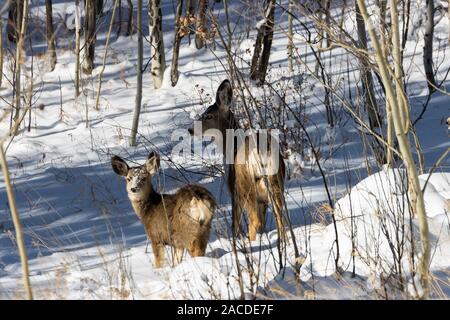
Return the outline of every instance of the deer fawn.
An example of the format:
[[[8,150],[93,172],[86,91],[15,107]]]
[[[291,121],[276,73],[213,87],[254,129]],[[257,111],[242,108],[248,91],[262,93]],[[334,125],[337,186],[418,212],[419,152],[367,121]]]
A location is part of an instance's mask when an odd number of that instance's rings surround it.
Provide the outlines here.
[[[117,156],[113,156],[111,162],[114,172],[119,175],[125,177],[127,193],[135,212],[141,221],[151,242],[155,259],[155,267],[160,268],[164,262],[164,245],[171,245],[175,250],[174,261],[176,265],[181,262],[185,248],[192,257],[204,255],[209,236],[212,218],[216,207],[216,203],[212,195],[205,188],[195,185],[187,185],[178,190],[175,194],[160,194],[153,189],[151,181],[152,176],[157,172],[160,162],[160,156],[155,152],[151,152],[145,164],[140,166],[130,168],[124,160]]]
[[[245,209],[249,218],[249,237],[252,241],[256,239],[256,234],[262,232],[265,225],[267,207],[271,202],[277,224],[279,235],[284,237],[284,232],[282,210],[284,202],[284,182],[285,168],[283,159],[280,154],[273,154],[267,153],[266,165],[262,165],[260,155],[247,135],[240,147],[234,146],[234,160],[232,164],[226,164],[228,173],[227,182],[230,191],[232,203],[233,229],[236,235],[241,230],[242,211]],[[216,102],[208,108],[200,117],[202,126],[201,133],[206,135],[208,130],[214,129],[220,135],[224,146],[228,146],[226,130],[231,129],[236,130],[240,129],[237,121],[230,108],[233,102],[233,95],[230,80],[224,80],[219,87],[216,94]],[[261,174],[261,166],[274,166],[271,171],[275,174]],[[194,134],[201,134],[195,128],[190,128],[189,133]],[[244,155],[244,161],[237,161],[238,156]],[[223,148],[224,156],[226,158],[226,148]]]

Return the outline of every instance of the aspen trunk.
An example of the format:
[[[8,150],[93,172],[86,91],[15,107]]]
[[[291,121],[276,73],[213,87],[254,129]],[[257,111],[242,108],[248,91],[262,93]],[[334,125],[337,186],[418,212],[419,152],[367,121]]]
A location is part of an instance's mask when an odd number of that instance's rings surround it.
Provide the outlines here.
[[[195,17],[196,10],[197,8],[197,0],[187,0],[186,5],[186,15],[189,17]],[[195,34],[195,24],[191,24],[189,27],[190,31],[189,29],[188,40],[190,46],[191,43],[191,35],[194,34]]]
[[[129,36],[133,34],[134,32],[133,23],[133,5],[131,0],[127,0],[128,8],[128,13],[127,30],[126,35]]]
[[[423,60],[426,77],[428,83],[428,87],[430,92],[434,92],[436,84],[434,75],[433,66],[433,45],[434,23],[434,0],[426,0],[426,12],[427,18],[425,28],[424,41],[423,56]]]
[[[4,177],[7,196],[10,209],[16,234],[17,245],[18,247],[20,259],[22,267],[22,279],[25,291],[28,299],[31,300],[33,299],[33,295],[29,278],[29,271],[27,254],[25,246],[23,233],[19,215],[17,209],[15,198],[13,192],[12,186],[10,180],[9,170],[5,154],[3,147],[3,142],[1,142],[0,147],[0,162],[2,170]]]
[[[21,66],[25,58],[25,52],[23,48],[26,32],[27,26],[28,4],[28,0],[24,0],[23,5],[23,11],[21,14],[17,14],[18,20],[20,17],[21,23],[17,25],[20,29],[16,49],[15,74],[15,109],[14,120],[17,121],[19,117],[20,110],[21,104]],[[12,135],[16,134],[15,130]],[[17,131],[18,126],[15,126]]]
[[[373,80],[369,64],[361,57],[360,62],[361,69],[360,70],[362,80],[363,92],[365,99],[365,105],[367,106],[367,110],[369,121],[370,127],[371,129],[381,127],[381,120],[378,113],[378,109],[377,105],[374,91]],[[355,2],[356,17],[358,38],[358,42],[360,49],[367,51],[368,49],[365,24],[359,9],[358,3]]]
[[[96,27],[95,0],[85,0],[85,16],[84,35],[85,43],[84,54],[83,73],[87,74],[91,74],[94,67],[95,46],[96,38]]]
[[[104,2],[103,0],[95,0],[96,12],[96,16],[99,16],[103,14]]]
[[[175,35],[173,48],[173,52],[171,70],[171,82],[172,86],[176,86],[179,76],[178,67],[179,49],[181,40],[180,27],[180,22],[179,20],[181,16],[182,12],[183,0],[178,0],[177,3],[176,15],[175,22]]]
[[[0,21],[0,89],[2,85],[3,75],[3,38],[3,24],[1,18]]]
[[[135,147],[136,143],[136,137],[138,128],[139,120],[141,109],[142,91],[143,53],[143,36],[142,32],[138,32],[138,44],[137,75],[137,88],[135,104],[135,109],[134,113],[130,139],[130,145]],[[138,0],[137,25],[138,29],[142,31],[142,0]]]
[[[10,0],[8,10],[8,21],[7,28],[6,30],[8,39],[10,42],[17,43],[17,39],[19,35],[20,31],[20,27],[22,19],[21,19],[23,8],[23,1],[21,0]]]
[[[54,30],[53,24],[52,11],[52,0],[45,0],[46,12],[46,27],[47,49],[47,56],[49,63],[51,72],[52,71],[53,71],[57,62],[56,49]]]
[[[252,59],[251,72],[251,79],[258,81],[258,85],[261,85],[264,81],[266,74],[270,55],[273,36],[274,26],[274,22],[275,0],[266,0],[265,18],[265,22],[259,29],[255,45],[254,55]]]
[[[80,93],[80,28],[80,0],[76,0],[75,3],[75,30],[76,34],[75,45],[75,99],[76,101]]]
[[[413,159],[409,141],[407,135],[409,127],[405,127],[405,121],[403,112],[400,108],[391,80],[388,68],[388,61],[383,55],[375,30],[368,15],[364,0],[357,0],[362,15],[369,32],[370,38],[375,51],[375,56],[386,92],[386,97],[391,107],[394,127],[403,161],[407,170],[409,185],[409,192],[413,213],[419,222],[422,255],[419,264],[419,272],[421,284],[423,291],[420,298],[427,298],[429,293],[429,271],[430,251],[428,225],[422,192],[420,187],[417,170]],[[398,26],[392,23],[392,33],[399,33]],[[397,16],[397,10],[395,5],[391,5],[391,10],[395,10],[393,16]]]
[[[292,12],[294,7],[293,4],[293,0],[289,0],[288,11],[288,43],[287,47],[288,51],[288,70],[291,74],[293,71],[293,61],[292,63],[293,55],[293,38],[292,17]]]
[[[206,15],[208,4],[208,0],[199,0],[198,5],[198,10],[196,20],[196,33],[195,40],[196,48],[199,49],[203,48],[205,44],[204,41],[204,35],[207,31],[206,26]]]
[[[159,89],[162,85],[165,69],[166,68],[163,36],[162,27],[162,15],[160,5],[160,0],[150,0],[148,9],[149,21],[149,27],[151,39],[151,72],[153,80],[154,88]]]

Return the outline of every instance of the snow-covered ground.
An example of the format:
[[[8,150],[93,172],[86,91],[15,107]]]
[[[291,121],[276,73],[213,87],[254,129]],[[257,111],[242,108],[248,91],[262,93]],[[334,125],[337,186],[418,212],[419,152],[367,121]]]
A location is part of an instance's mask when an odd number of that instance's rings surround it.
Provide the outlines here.
[[[109,15],[105,14],[101,21],[96,50],[96,67],[92,76],[83,78],[83,92],[78,102],[74,101],[73,75],[74,71],[73,30],[60,28],[58,39],[58,62],[53,72],[46,72],[42,59],[34,56],[35,107],[32,112],[30,133],[24,127],[10,144],[5,144],[19,211],[24,229],[34,296],[39,299],[170,299],[177,298],[232,299],[240,296],[236,260],[242,267],[245,293],[259,297],[331,299],[402,298],[413,296],[421,290],[416,276],[411,269],[418,256],[409,254],[420,251],[416,219],[410,219],[405,189],[405,173],[402,168],[394,170],[379,169],[373,159],[367,159],[359,128],[345,112],[337,111],[342,120],[335,128],[328,128],[323,103],[323,89],[311,76],[303,75],[304,111],[308,118],[306,127],[322,154],[321,162],[335,207],[336,227],[331,221],[323,179],[312,159],[295,152],[287,159],[292,178],[286,181],[286,200],[300,256],[296,262],[291,235],[284,253],[287,260],[283,269],[279,270],[275,224],[271,214],[264,233],[253,243],[239,241],[237,257],[233,252],[230,234],[230,201],[224,178],[219,174],[203,167],[198,159],[184,161],[182,166],[170,157],[172,132],[179,128],[186,128],[204,107],[201,102],[215,96],[215,91],[226,75],[222,64],[227,54],[222,48],[198,50],[184,39],[181,46],[179,66],[180,78],[175,89],[170,85],[170,67],[166,70],[163,88],[154,90],[149,70],[144,73],[142,110],[137,147],[128,146],[136,89],[136,58],[137,36],[112,38],[103,79],[99,111],[94,110],[95,98]],[[161,169],[157,180],[159,189],[169,193],[187,182],[198,182],[212,192],[220,205],[215,217],[206,256],[193,258],[186,254],[182,263],[173,268],[171,258],[163,269],[154,269],[151,246],[147,247],[144,229],[131,208],[123,181],[115,175],[110,166],[110,155],[117,154],[128,160],[143,163],[150,149],[158,149],[162,155]],[[442,161],[428,181],[425,196],[432,247],[433,298],[450,298],[450,163],[447,157]],[[21,282],[21,270],[14,232],[2,176],[0,187],[0,299],[24,298]],[[450,113],[450,97],[435,92],[425,115],[415,126],[425,158],[426,173],[450,146],[448,129],[445,122]],[[419,114],[428,94],[422,70],[422,45],[416,42],[415,35],[423,30],[414,30],[406,46],[404,66],[408,71],[408,92],[414,119]],[[272,48],[270,77],[277,83],[295,81],[286,77],[287,16],[277,9],[278,24]],[[444,18],[435,27],[435,59],[440,71],[438,78],[442,79],[450,65],[448,54],[448,20]],[[357,72],[359,65],[341,49],[323,53],[324,62],[336,73]],[[162,1],[164,38],[168,65],[172,55],[174,9],[171,1]],[[71,0],[54,2],[54,16],[67,20],[73,12]],[[244,61],[251,59],[252,37],[235,44]],[[314,61],[301,36],[295,36],[295,44],[313,70]],[[34,1],[31,7],[32,23],[44,18],[44,1]],[[6,81],[0,90],[2,110],[6,110],[13,93]],[[232,19],[248,9],[239,1],[231,1]],[[45,43],[37,31],[33,46],[38,51],[45,51]],[[421,4],[414,0],[413,21],[417,21],[423,13]],[[252,26],[252,36],[258,20],[238,24],[237,32],[245,33],[246,24]],[[336,273],[335,260],[337,251],[335,226],[338,234],[340,273]],[[1,137],[9,130],[9,116],[0,123]],[[344,20],[346,27],[354,32],[353,15]],[[393,278],[400,276],[404,279],[404,290],[395,290],[401,281]],[[150,56],[149,45],[145,43],[145,63]],[[299,277],[294,272],[294,263],[301,265]],[[219,3],[214,6],[223,19],[223,9]],[[9,79],[11,70],[5,62],[4,72]],[[251,92],[262,96],[262,90],[254,87]],[[422,186],[427,180],[427,174],[420,176]],[[300,24],[294,22],[296,31],[302,33]],[[28,51],[27,67],[31,66],[31,57]],[[443,87],[450,92],[450,86],[446,80]],[[295,122],[286,122],[288,127],[295,126]],[[86,129],[86,107],[89,125]],[[341,13],[338,5],[333,12]]]

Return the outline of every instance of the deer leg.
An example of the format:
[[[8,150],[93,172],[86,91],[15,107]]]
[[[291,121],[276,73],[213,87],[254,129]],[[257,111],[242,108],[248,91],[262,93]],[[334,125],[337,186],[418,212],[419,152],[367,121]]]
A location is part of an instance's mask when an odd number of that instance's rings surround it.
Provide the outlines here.
[[[153,255],[154,253],[155,261],[155,268],[159,268],[163,266],[164,262],[165,255],[164,246],[163,244],[153,244],[152,242]]]
[[[265,202],[260,201],[259,203],[258,201],[258,215],[261,222],[261,227],[259,231],[257,232],[261,233],[263,232],[266,222],[267,203]]]
[[[177,265],[182,262],[184,252],[184,248],[175,248],[174,263],[174,265]]]
[[[283,199],[282,195],[278,193],[274,195],[273,208],[274,214],[276,219],[277,227],[279,234],[279,236],[283,239],[285,239],[284,218],[283,220]]]
[[[242,205],[239,198],[236,194],[233,194],[232,197],[232,228],[235,236],[239,235],[241,232],[242,209]]]
[[[201,238],[203,239],[195,239],[190,245],[188,249],[189,254],[193,257],[202,256],[204,256],[206,249],[208,239],[206,238],[207,239]]]
[[[259,213],[259,205],[256,201],[248,201],[247,204],[246,208],[248,213],[249,221],[249,239],[253,242],[256,238],[256,234],[260,232],[264,226],[260,216]]]

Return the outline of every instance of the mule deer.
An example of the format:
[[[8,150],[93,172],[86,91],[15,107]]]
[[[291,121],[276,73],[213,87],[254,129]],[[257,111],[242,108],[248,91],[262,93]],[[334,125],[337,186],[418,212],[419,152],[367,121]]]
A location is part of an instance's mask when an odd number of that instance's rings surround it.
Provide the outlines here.
[[[260,142],[252,144],[249,136],[245,136],[244,140],[240,147],[235,145],[233,153],[233,160],[231,164],[226,164],[228,176],[227,182],[231,196],[232,204],[233,229],[237,235],[241,228],[242,211],[246,210],[249,220],[249,237],[252,241],[256,239],[256,234],[262,232],[265,225],[267,207],[271,202],[276,220],[279,236],[284,236],[284,231],[282,211],[284,202],[284,182],[285,168],[283,159],[279,152],[271,154],[269,149],[266,155],[261,155],[255,146]],[[226,157],[226,149],[229,145],[227,130],[240,130],[239,125],[231,109],[233,98],[232,86],[229,80],[224,80],[219,87],[216,94],[216,101],[201,115],[199,120],[202,126],[201,133],[193,127],[188,130],[192,134],[205,134],[209,130],[214,129],[221,137],[223,144],[224,157]],[[272,166],[272,174],[263,174],[261,168]],[[237,161],[242,155],[244,156],[244,161]],[[266,157],[266,161],[262,161],[261,157]]]
[[[145,164],[140,166],[130,168],[124,160],[117,156],[113,156],[111,162],[114,172],[119,175],[125,177],[128,196],[135,212],[143,224],[146,232],[151,242],[155,259],[155,267],[160,268],[164,262],[164,245],[171,245],[175,250],[174,261],[176,265],[181,262],[185,248],[192,257],[204,255],[209,236],[212,218],[216,207],[216,203],[212,195],[205,188],[195,185],[187,185],[178,190],[175,194],[160,194],[154,190],[151,181],[152,176],[157,172],[160,162],[160,156],[155,152],[151,152]]]

